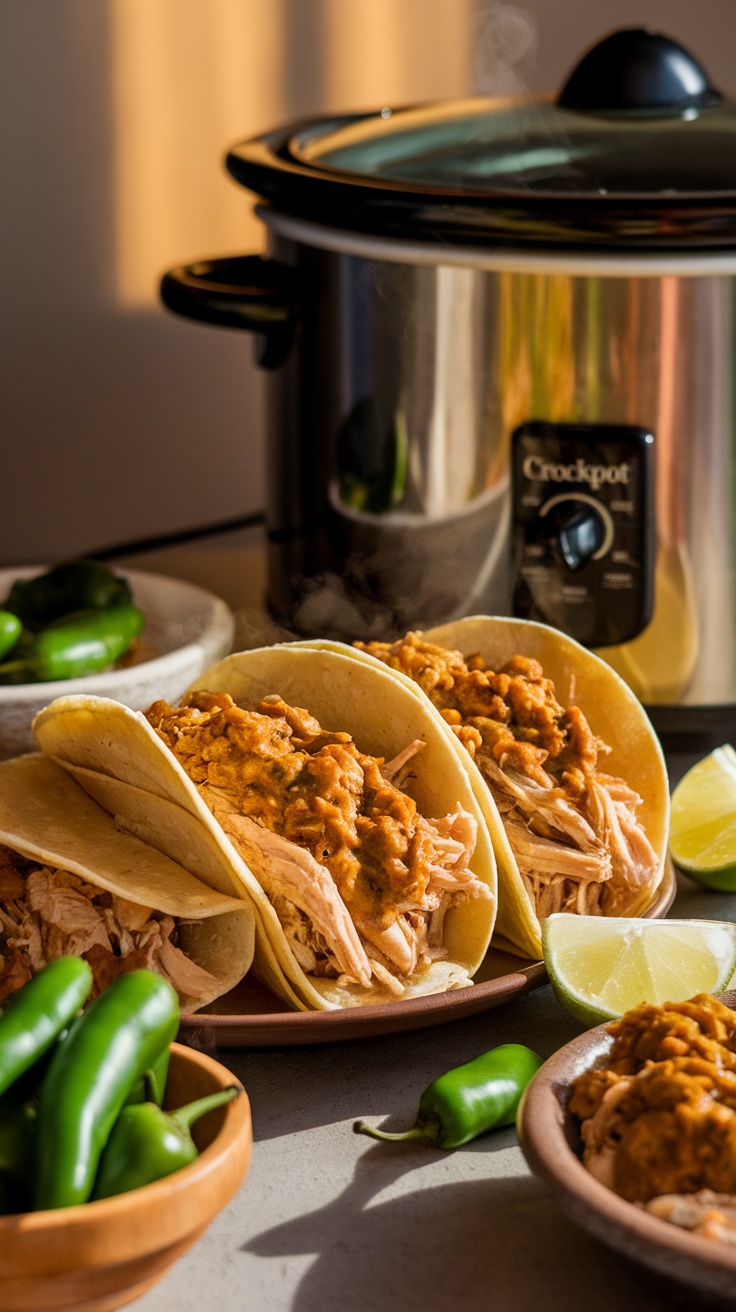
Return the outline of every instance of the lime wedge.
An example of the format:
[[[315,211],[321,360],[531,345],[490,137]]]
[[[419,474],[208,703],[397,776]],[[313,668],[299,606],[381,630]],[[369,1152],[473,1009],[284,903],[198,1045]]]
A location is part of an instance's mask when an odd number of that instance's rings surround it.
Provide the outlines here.
[[[736,752],[732,746],[725,745],[718,748],[690,769],[674,790],[672,801],[670,839],[670,856],[675,865],[693,879],[710,887],[727,891],[736,891]]]
[[[681,1001],[703,992],[719,993],[726,988],[736,969],[736,925],[723,922],[691,920],[660,921],[631,918],[606,918],[556,913],[543,922],[542,938],[544,959],[555,994],[567,1011],[587,1025],[618,1017],[641,1002],[658,1003]]]

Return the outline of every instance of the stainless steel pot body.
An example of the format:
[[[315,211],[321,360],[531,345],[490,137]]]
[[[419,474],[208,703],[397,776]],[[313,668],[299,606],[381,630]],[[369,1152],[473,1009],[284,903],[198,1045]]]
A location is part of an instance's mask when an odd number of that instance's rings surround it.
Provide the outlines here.
[[[265,211],[271,260],[295,270],[299,321],[270,377],[268,457],[269,603],[275,615],[299,633],[349,637],[383,636],[473,613],[515,613],[520,576],[534,580],[534,564],[518,552],[518,522],[526,493],[514,481],[513,434],[530,420],[566,434],[568,424],[600,434],[618,426],[648,434],[653,530],[645,559],[636,559],[637,583],[651,594],[633,638],[596,646],[648,704],[736,704],[736,623],[734,387],[735,258],[728,255],[659,258],[479,250],[363,238]],[[579,573],[562,570],[561,625],[586,642],[586,632],[575,632]],[[602,567],[613,606],[632,571],[615,542]],[[546,462],[551,478],[584,470],[579,464]],[[547,585],[542,571],[540,616],[555,622],[555,608],[544,614]],[[631,506],[615,487],[610,506]],[[581,496],[593,504],[599,489],[589,484]]]

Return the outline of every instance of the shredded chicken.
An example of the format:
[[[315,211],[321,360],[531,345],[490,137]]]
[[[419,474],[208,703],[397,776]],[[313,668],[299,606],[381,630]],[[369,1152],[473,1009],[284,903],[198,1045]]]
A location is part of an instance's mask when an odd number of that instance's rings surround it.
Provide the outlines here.
[[[370,981],[370,967],[346,907],[328,870],[317,861],[309,851],[258,825],[248,817],[240,814],[228,798],[219,796],[216,789],[207,794],[213,814],[254,871],[271,901],[283,897],[298,907],[324,943],[332,944],[339,972],[353,974],[367,987]]]
[[[636,815],[642,799],[623,781],[601,772],[598,759],[609,750],[592,732],[579,707],[564,708],[557,700],[554,687],[536,660],[516,655],[497,672],[487,668],[478,653],[467,657],[424,640],[421,633],[410,633],[394,643],[371,642],[354,644],[417,682],[475,760],[498,807],[520,874],[540,920],[554,912],[626,915],[640,903],[642,891],[657,878],[659,861]]]
[[[405,749],[389,761],[385,761],[380,768],[380,773],[387,782],[394,783],[397,787],[401,787],[402,780],[406,775],[406,767],[416,754],[426,746],[424,740],[418,739],[409,744]]]
[[[683,1004],[641,1005],[608,1028],[614,1039],[605,1065],[583,1073],[573,1084],[568,1109],[580,1118],[584,1164],[600,1181],[630,1201],[647,1204],[650,1211],[693,1229],[708,1224],[703,1207],[688,1207],[680,1195],[696,1195],[704,1189],[729,1196],[733,1227],[736,1196],[736,1014],[710,995],[701,995]]]
[[[69,954],[84,957],[93,969],[93,997],[120,975],[145,966],[169,979],[181,999],[203,999],[216,983],[212,975],[194,962],[175,944],[179,926],[173,918],[93,886],[75,874],[62,869],[52,869],[29,860],[5,846],[0,846],[0,1004],[50,961]]]
[[[360,752],[348,733],[325,731],[306,709],[291,707],[276,695],[262,699],[255,711],[241,710],[228,695],[199,691],[178,709],[158,701],[147,712],[148,720],[198,788],[201,796],[259,881],[275,911],[297,961],[307,973],[370,987],[377,984],[398,996],[417,971],[442,955],[442,923],[449,906],[469,897],[487,898],[490,892],[469,868],[477,837],[475,818],[463,811],[428,820],[401,786],[424,740],[415,740],[389,762]]]
[[[652,1199],[644,1205],[644,1209],[651,1214],[705,1238],[736,1246],[736,1197],[731,1194],[719,1194],[709,1190],[702,1190],[692,1195],[661,1195]]]

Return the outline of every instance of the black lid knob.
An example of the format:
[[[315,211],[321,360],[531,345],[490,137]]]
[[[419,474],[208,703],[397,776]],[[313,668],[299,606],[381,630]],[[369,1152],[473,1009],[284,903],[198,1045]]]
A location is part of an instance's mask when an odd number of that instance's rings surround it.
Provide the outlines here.
[[[585,55],[569,77],[558,99],[558,105],[567,108],[589,110],[653,110],[672,111],[718,104],[724,98],[711,84],[705,71],[685,48],[669,38],[643,29],[623,29],[610,34]]]

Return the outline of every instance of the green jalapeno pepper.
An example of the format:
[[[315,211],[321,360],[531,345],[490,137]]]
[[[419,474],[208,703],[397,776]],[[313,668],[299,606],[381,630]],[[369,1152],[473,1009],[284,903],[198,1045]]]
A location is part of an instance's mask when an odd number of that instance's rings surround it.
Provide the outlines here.
[[[35,629],[42,628],[63,616],[84,609],[102,609],[132,601],[130,588],[126,580],[116,575],[106,566],[94,561],[80,560],[59,564],[46,572],[29,579],[17,579],[13,584],[4,605],[28,627]]]
[[[89,1200],[100,1157],[115,1122],[133,1086],[175,1036],[179,1021],[178,997],[169,983],[161,976],[145,969],[121,975],[86,1008],[54,1055],[42,1085],[39,1102],[37,1138],[37,1170],[35,1204],[38,1209],[64,1207]]]
[[[19,1212],[30,1210],[33,1206],[33,1188],[32,1183],[35,1166],[37,1118],[40,1087],[56,1048],[66,1037],[68,1030],[64,1029],[51,1049],[0,1096],[0,1176],[9,1189],[12,1185],[13,1193],[5,1210]]]
[[[443,1149],[455,1149],[492,1128],[499,1128],[512,1124],[524,1089],[543,1062],[535,1053],[523,1045],[507,1044],[493,1049],[470,1062],[446,1073],[431,1083],[421,1096],[416,1121],[412,1128],[402,1133],[389,1133],[369,1126],[363,1121],[354,1122],[354,1131],[382,1140],[397,1141],[424,1139]]]
[[[44,967],[10,999],[0,1018],[0,1096],[50,1049],[60,1034],[87,1000],[92,988],[92,972],[87,962],[80,958],[68,956],[57,959]]]
[[[30,646],[19,659],[0,664],[0,675],[21,676],[28,680],[49,681],[69,679],[100,671],[123,655],[132,641],[142,630],[145,622],[142,612],[130,602],[103,610],[84,610],[65,616],[38,633]]]
[[[31,1205],[28,1195],[22,1187],[19,1191],[17,1178],[0,1169],[0,1216],[10,1215],[29,1210]]]
[[[0,1097],[0,1172],[26,1179],[32,1168],[35,1132],[36,1110],[32,1100],[15,1095],[15,1089],[11,1089]]]
[[[203,1115],[232,1101],[242,1091],[236,1084],[200,1099],[167,1114],[153,1102],[123,1106],[101,1157],[92,1197],[99,1199],[130,1191],[162,1178],[187,1165],[196,1159],[198,1152],[190,1133],[190,1126]]]
[[[13,649],[21,635],[23,627],[21,620],[14,614],[6,610],[0,610],[0,660]]]
[[[30,1183],[33,1174],[36,1136],[37,1106],[34,1096],[38,1088],[22,1087],[29,1082],[25,1077],[0,1097],[0,1174],[6,1180],[14,1182],[15,1190],[14,1210],[21,1211],[27,1210],[32,1204]]]

